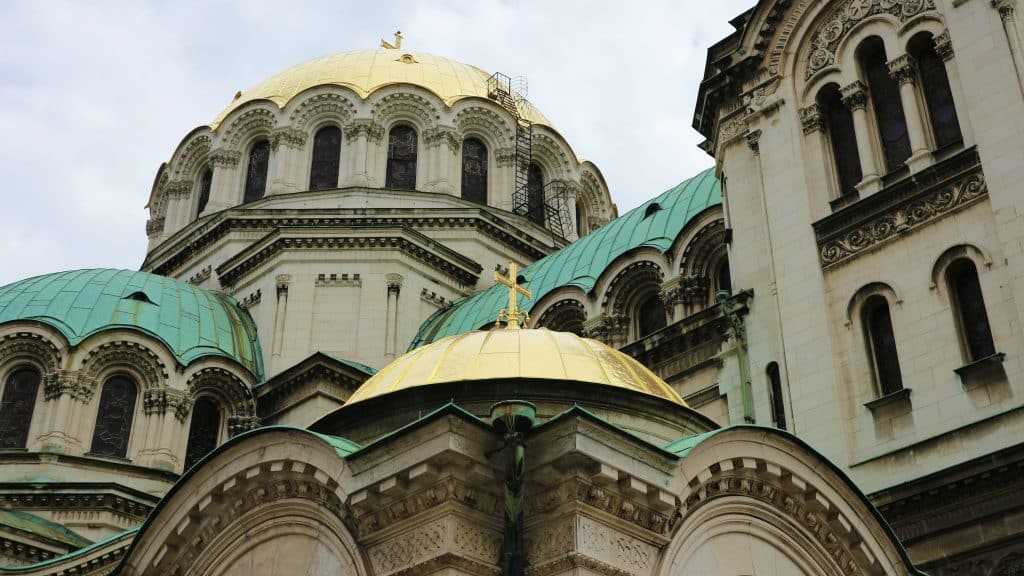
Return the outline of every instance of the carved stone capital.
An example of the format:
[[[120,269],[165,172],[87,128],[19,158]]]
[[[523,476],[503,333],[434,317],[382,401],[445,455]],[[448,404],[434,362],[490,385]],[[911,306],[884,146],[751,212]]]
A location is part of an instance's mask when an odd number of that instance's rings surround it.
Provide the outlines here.
[[[682,301],[687,305],[702,303],[706,301],[708,296],[708,291],[710,287],[710,279],[705,276],[688,276],[681,279],[680,286]]]
[[[48,401],[56,399],[65,394],[86,404],[92,399],[96,386],[96,380],[77,371],[60,370],[45,374],[43,378],[44,399]]]
[[[843,104],[851,110],[865,109],[868,96],[866,85],[859,81],[854,82],[840,89]]]
[[[271,144],[273,149],[277,149],[281,145],[294,149],[301,149],[304,147],[307,137],[306,133],[300,130],[292,128],[283,128],[274,131],[271,136]]]
[[[184,422],[189,414],[192,405],[192,401],[184,391],[176,389],[166,388],[160,388],[156,389],[146,389],[143,395],[143,405],[145,414],[163,414],[171,411],[180,422]]]
[[[280,274],[276,276],[276,285],[278,296],[280,297],[282,293],[287,294],[288,290],[291,280],[291,275],[287,274]]]
[[[900,85],[916,83],[916,61],[910,54],[904,54],[891,60],[887,63],[890,75]]]
[[[355,119],[345,126],[343,130],[345,138],[349,140],[355,140],[362,136],[366,137],[368,141],[378,142],[383,138],[384,132],[383,126],[370,119]]]
[[[683,302],[683,294],[680,277],[675,277],[661,286],[659,290],[659,298],[669,310],[674,304]]]
[[[216,149],[211,152],[209,156],[209,164],[215,168],[233,168],[238,165],[241,157],[241,153],[235,150],[221,149]]]
[[[991,5],[999,12],[1001,19],[1005,22],[1012,20],[1016,6],[1016,0],[991,0]]]
[[[820,105],[815,103],[803,108],[799,109],[799,114],[802,128],[805,135],[821,130],[824,126],[824,120]]]
[[[147,220],[146,225],[146,233],[149,238],[163,231],[165,222],[165,217],[160,217],[158,218],[154,218]]]
[[[494,153],[497,166],[501,167],[510,166],[514,166],[516,161],[516,152],[514,148],[509,147],[507,148],[502,148],[496,149]]]
[[[749,148],[753,151],[755,155],[759,155],[760,151],[759,146],[759,141],[762,134],[761,130],[758,129],[749,131],[746,135],[746,141]]]
[[[229,435],[233,437],[238,434],[257,428],[260,424],[260,419],[255,416],[245,416],[235,415],[228,418],[228,427]]]
[[[438,146],[447,144],[450,151],[454,153],[458,151],[461,145],[461,141],[458,133],[453,127],[443,126],[438,126],[424,131],[423,135],[424,141],[427,146]]]
[[[390,273],[386,275],[387,289],[389,293],[398,293],[402,286],[404,279],[402,275],[394,273]]]
[[[950,34],[948,28],[940,34],[934,37],[933,40],[934,48],[938,56],[944,61],[951,60],[954,56],[954,51],[952,46]]]

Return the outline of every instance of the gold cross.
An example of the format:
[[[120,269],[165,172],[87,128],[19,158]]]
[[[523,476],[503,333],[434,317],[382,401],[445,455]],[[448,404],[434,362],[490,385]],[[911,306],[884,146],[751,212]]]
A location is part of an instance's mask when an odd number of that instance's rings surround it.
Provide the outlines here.
[[[394,35],[395,39],[394,45],[382,39],[381,40],[381,47],[388,49],[400,49],[401,47],[403,37],[400,31],[396,31]]]
[[[508,277],[503,276],[497,271],[493,272],[495,281],[508,287],[509,289],[509,303],[507,308],[501,310],[498,315],[497,322],[505,322],[507,329],[518,329],[529,320],[528,314],[524,311],[521,312],[517,304],[517,294],[521,294],[528,299],[533,297],[531,291],[517,284],[517,280],[518,266],[513,262],[509,262]]]

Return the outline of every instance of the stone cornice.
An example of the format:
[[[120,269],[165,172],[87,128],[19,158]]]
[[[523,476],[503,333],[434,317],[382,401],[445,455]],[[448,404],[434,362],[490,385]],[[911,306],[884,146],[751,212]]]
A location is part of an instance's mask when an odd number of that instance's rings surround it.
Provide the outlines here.
[[[375,250],[399,251],[422,262],[447,275],[461,285],[468,287],[474,286],[482,269],[480,265],[444,245],[409,228],[388,226],[349,226],[341,230],[334,228],[304,228],[280,227],[260,241],[248,247],[219,266],[216,271],[222,286],[230,287],[276,255],[287,250]]]
[[[292,406],[299,401],[316,393],[325,394],[341,403],[370,376],[362,374],[361,379],[356,371],[342,366],[333,365],[326,359],[315,357],[302,362],[297,366],[289,369],[256,388],[257,413],[260,418],[267,419]]]
[[[104,511],[119,515],[137,523],[142,522],[153,509],[158,499],[148,494],[141,493],[118,485],[98,483],[62,483],[58,485],[48,484],[44,488],[37,484],[11,483],[0,483],[0,507],[28,511],[36,510],[43,511],[75,510],[80,511]]]
[[[825,270],[844,263],[866,252],[949,215],[987,196],[987,188],[976,148],[970,148],[913,176],[899,181],[876,193],[814,223],[813,227],[816,235],[821,266]]]

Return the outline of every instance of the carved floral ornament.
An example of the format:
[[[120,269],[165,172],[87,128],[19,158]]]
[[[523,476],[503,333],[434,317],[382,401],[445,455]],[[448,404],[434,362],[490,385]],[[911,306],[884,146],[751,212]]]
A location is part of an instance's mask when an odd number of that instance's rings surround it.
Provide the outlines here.
[[[888,14],[896,17],[901,23],[921,13],[935,8],[933,0],[850,0],[839,4],[822,18],[821,22],[811,36],[812,39],[804,79],[808,79],[816,73],[836,62],[836,51],[842,40],[853,27],[868,17],[880,14]]]

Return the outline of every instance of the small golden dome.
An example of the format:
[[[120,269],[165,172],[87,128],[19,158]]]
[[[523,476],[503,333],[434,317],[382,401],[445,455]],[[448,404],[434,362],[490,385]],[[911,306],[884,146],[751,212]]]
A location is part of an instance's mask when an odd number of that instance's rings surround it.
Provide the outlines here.
[[[488,98],[487,83],[490,74],[476,67],[426,53],[384,48],[380,49],[345,52],[314,59],[294,66],[274,75],[236,97],[226,109],[210,124],[215,129],[231,111],[250,101],[268,99],[283,107],[294,97],[305,90],[317,86],[331,84],[347,87],[364,99],[377,89],[390,85],[406,83],[422,87],[434,93],[448,106],[464,98],[473,97]],[[530,122],[551,126],[547,118],[531,106],[520,110]]]
[[[636,360],[595,340],[582,338],[571,333],[551,331],[543,328],[511,330],[498,328],[488,331],[478,331],[448,337],[410,352],[398,358],[364,383],[348,400],[349,404],[415,387],[464,381],[480,381],[521,378],[581,382],[618,387],[665,399],[682,406],[687,405],[671,387]]]

